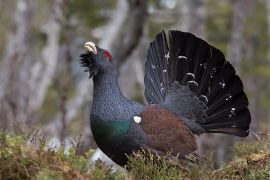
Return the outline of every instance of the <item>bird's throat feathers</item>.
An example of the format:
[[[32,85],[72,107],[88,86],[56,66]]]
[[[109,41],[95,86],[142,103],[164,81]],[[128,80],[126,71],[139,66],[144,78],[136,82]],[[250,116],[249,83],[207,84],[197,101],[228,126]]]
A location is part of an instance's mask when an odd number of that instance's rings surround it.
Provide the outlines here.
[[[91,78],[96,75],[97,75],[98,71],[98,67],[96,65],[94,61],[93,54],[91,52],[87,52],[83,54],[80,57],[80,62],[81,66],[85,68],[85,72],[89,72],[89,78]]]

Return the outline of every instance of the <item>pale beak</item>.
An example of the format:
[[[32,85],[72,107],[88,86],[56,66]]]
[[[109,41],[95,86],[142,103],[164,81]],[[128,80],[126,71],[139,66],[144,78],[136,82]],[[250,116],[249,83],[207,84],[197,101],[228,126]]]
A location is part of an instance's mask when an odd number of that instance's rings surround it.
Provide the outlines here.
[[[87,50],[94,53],[95,54],[97,54],[97,50],[95,44],[92,42],[86,42],[84,46]]]

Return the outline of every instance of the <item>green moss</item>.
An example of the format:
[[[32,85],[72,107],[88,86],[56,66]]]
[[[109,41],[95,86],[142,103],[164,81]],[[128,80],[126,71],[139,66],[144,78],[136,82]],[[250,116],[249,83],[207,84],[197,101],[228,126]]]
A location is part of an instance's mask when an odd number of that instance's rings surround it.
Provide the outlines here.
[[[106,166],[102,163],[95,163],[91,164],[88,160],[93,152],[91,150],[84,155],[76,155],[76,150],[73,148],[69,149],[69,156],[65,152],[63,147],[57,150],[48,150],[43,146],[44,142],[39,140],[37,141],[33,141],[33,139],[43,139],[43,137],[35,137],[40,135],[36,133],[29,135],[23,135],[9,134],[0,129],[0,179],[71,179],[106,179],[106,177],[121,177],[121,173],[117,171],[113,172],[111,168]],[[41,144],[31,143],[33,142],[39,142]]]
[[[173,179],[178,179],[183,177],[183,173],[180,168],[172,164],[163,157],[157,157],[148,152],[142,151],[140,152],[135,154],[129,157],[129,159],[128,163],[126,167],[131,175],[131,176],[135,177],[138,179],[143,179],[147,180],[154,179],[158,180]]]
[[[40,170],[36,176],[36,179],[39,180],[59,180],[63,179],[63,173],[60,171],[53,170],[44,168],[45,169]]]
[[[95,179],[99,180],[104,179],[114,179],[118,180],[139,179],[149,180],[155,179],[159,180],[176,179],[196,179],[199,177],[202,179],[270,179],[270,158],[269,143],[268,139],[257,138],[259,140],[248,142],[242,142],[235,145],[234,150],[234,160],[228,164],[224,164],[221,169],[215,171],[212,157],[202,159],[192,166],[185,163],[177,163],[173,161],[168,161],[169,154],[165,157],[154,156],[148,152],[142,151],[130,156],[128,163],[125,168],[129,171],[122,169],[113,170],[111,166],[107,166],[104,162],[98,161],[95,163],[91,163],[87,160],[92,156],[93,152],[91,149],[83,155],[77,155],[76,151],[76,147],[72,147],[67,151],[63,146],[57,150],[51,150],[46,148],[46,142],[48,137],[41,131],[36,131],[33,133],[23,133],[20,129],[12,133],[7,133],[0,129],[0,179],[40,179],[44,180],[57,179]]]
[[[265,151],[265,147],[263,146],[266,146],[259,141],[254,141],[252,142],[242,142],[236,143],[233,149],[234,158],[236,159],[237,158],[252,155],[250,154],[255,154],[264,152]]]
[[[234,160],[228,164],[224,164],[221,169],[217,170],[214,169],[214,161],[211,156],[202,159],[192,166],[184,166],[184,168],[177,166],[171,165],[173,164],[168,162],[165,158],[161,158],[157,161],[153,155],[149,155],[144,152],[139,153],[135,156],[131,156],[128,163],[127,168],[132,176],[141,179],[198,179],[199,176],[202,179],[269,179],[270,171],[270,159],[269,144],[268,140],[260,140],[255,141],[236,144],[234,148]]]

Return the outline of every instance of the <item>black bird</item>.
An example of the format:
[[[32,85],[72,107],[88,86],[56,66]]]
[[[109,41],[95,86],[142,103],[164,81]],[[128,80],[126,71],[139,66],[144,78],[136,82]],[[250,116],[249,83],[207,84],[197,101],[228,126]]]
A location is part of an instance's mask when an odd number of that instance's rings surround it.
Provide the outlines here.
[[[164,31],[156,35],[156,37],[150,44],[147,55],[147,60],[145,66],[145,98],[148,104],[142,104],[128,99],[124,96],[119,88],[117,70],[112,57],[108,51],[97,46],[91,42],[86,42],[85,47],[89,50],[82,55],[80,60],[82,65],[90,74],[94,82],[94,94],[92,108],[90,117],[91,127],[94,138],[99,148],[115,162],[120,165],[126,164],[127,160],[127,155],[142,148],[158,154],[163,155],[170,151],[173,156],[183,157],[197,150],[197,145],[195,139],[195,135],[199,135],[203,133],[221,133],[244,137],[248,135],[251,119],[248,107],[248,100],[246,95],[243,90],[243,85],[233,66],[226,60],[222,52],[201,39],[190,33],[170,30],[167,37]]]

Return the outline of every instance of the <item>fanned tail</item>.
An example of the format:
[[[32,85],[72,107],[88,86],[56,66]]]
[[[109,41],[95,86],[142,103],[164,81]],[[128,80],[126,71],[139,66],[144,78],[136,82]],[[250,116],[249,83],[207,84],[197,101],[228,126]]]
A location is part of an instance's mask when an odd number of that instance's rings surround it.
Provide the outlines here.
[[[222,52],[192,34],[178,31],[169,31],[169,41],[168,43],[165,32],[162,32],[157,35],[155,40],[151,43],[148,51],[147,60],[145,67],[145,96],[148,103],[155,104],[160,104],[170,109],[180,116],[193,132],[197,134],[206,132],[211,133],[221,133],[230,134],[238,136],[247,136],[249,132],[249,127],[251,119],[248,107],[248,100],[246,95],[243,90],[243,85],[240,78],[236,73],[233,67],[225,58]]]

